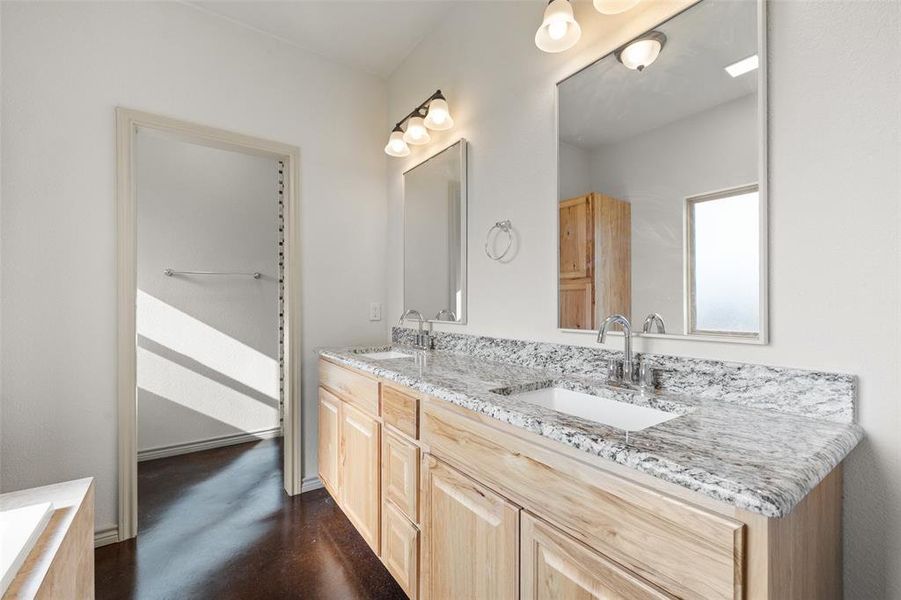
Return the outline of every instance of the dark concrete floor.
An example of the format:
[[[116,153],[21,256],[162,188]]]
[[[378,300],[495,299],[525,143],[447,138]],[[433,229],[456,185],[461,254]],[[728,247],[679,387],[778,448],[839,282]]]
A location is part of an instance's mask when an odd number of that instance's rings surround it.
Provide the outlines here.
[[[280,440],[267,440],[139,463],[139,535],[137,539],[96,549],[96,598],[101,599],[244,599],[297,598],[349,600],[356,599],[403,599],[405,595],[324,489],[291,498],[282,489]]]

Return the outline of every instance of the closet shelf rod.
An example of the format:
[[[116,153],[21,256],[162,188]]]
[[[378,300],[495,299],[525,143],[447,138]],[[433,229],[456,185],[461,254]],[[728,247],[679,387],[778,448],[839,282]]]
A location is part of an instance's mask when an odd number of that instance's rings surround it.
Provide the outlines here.
[[[179,271],[168,268],[164,270],[164,275],[168,276],[181,275],[210,275],[233,276],[248,276],[257,279],[261,279],[261,273],[257,272],[229,272],[207,271]]]

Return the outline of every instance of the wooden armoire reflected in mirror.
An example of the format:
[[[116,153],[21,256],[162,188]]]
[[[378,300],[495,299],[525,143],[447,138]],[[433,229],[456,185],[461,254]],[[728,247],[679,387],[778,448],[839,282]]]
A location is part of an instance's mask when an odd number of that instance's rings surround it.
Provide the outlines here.
[[[620,313],[631,319],[631,208],[629,203],[597,192],[564,200],[559,203],[559,278],[558,299],[560,328],[594,330],[606,315]]]

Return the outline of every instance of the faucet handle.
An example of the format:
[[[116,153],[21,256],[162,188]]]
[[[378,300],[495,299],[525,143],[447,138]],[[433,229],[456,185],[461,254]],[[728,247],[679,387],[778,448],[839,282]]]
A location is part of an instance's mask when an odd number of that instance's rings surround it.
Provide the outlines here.
[[[622,372],[623,364],[622,360],[615,358],[611,358],[607,360],[606,376],[608,382],[618,383],[622,381]]]
[[[639,365],[638,378],[638,382],[641,389],[647,391],[653,391],[656,386],[656,370],[645,360],[641,360]]]

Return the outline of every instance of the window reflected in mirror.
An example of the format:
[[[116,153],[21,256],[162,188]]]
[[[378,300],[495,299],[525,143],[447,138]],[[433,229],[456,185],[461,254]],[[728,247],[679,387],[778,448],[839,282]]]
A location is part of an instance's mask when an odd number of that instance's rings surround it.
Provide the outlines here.
[[[759,197],[757,185],[753,185],[687,199],[686,211],[687,219],[686,232],[688,239],[687,303],[689,307],[689,332],[722,335],[755,336],[759,333]]]
[[[616,312],[627,316],[639,333],[647,317],[657,313],[663,322],[654,321],[653,333],[731,338],[737,341],[765,341],[766,199],[760,182],[765,175],[764,125],[761,118],[765,56],[758,25],[762,7],[756,0],[721,2],[704,0],[649,31],[662,41],[657,58],[638,71],[622,62],[617,50],[558,83],[558,325],[564,329],[596,330],[605,317]]]

